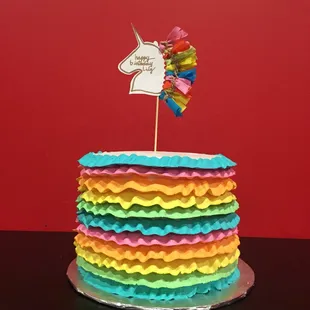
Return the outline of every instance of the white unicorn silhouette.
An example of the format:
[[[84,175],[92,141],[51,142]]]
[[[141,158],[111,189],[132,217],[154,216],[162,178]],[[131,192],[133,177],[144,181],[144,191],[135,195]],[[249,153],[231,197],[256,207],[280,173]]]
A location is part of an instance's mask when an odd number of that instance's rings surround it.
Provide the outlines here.
[[[132,51],[124,60],[119,63],[118,68],[121,72],[128,75],[138,72],[131,81],[129,94],[145,94],[155,96],[159,96],[160,92],[161,93],[164,80],[165,72],[165,67],[164,60],[162,54],[159,49],[158,43],[155,40],[153,43],[149,42],[144,42],[134,27],[132,26],[138,44],[137,48]]]

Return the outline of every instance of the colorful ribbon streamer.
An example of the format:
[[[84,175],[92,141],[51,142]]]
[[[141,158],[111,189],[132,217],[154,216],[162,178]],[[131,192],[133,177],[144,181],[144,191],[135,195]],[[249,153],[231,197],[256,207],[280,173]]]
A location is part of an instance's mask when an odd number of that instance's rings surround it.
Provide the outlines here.
[[[161,100],[165,101],[168,106],[174,113],[178,117],[182,116],[182,112],[186,109],[188,103],[191,98],[191,93],[190,93],[192,86],[196,78],[196,70],[197,62],[196,49],[188,43],[190,42],[183,40],[188,34],[179,27],[175,27],[170,33],[165,41],[160,42],[159,46],[165,60],[165,66],[166,70],[165,75],[165,80],[163,85],[163,89],[159,97]]]

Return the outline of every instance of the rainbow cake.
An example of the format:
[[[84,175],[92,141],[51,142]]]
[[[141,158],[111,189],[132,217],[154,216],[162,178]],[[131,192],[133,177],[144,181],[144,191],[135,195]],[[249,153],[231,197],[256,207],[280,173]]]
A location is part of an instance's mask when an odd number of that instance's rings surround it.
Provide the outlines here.
[[[235,163],[222,155],[210,155],[183,153],[151,152],[99,152],[87,154],[80,159],[81,171],[78,180],[80,194],[78,198],[77,213],[78,227],[75,239],[76,259],[79,274],[85,283],[102,291],[126,297],[153,300],[180,300],[192,297],[197,294],[206,294],[210,292],[223,290],[239,279],[240,273],[238,269],[239,247],[238,228],[239,218],[237,214],[238,204],[232,191],[237,187],[231,178],[235,173],[233,169]]]

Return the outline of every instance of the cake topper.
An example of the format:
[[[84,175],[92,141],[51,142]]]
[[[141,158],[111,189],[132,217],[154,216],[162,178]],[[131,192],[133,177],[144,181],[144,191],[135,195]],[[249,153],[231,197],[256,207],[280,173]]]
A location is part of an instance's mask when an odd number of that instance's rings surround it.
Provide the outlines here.
[[[155,41],[151,42],[144,41],[133,25],[132,27],[137,41],[137,47],[123,60],[119,63],[118,68],[122,73],[129,75],[136,73],[131,80],[129,94],[143,94],[156,96],[155,140],[154,141],[154,152],[157,148],[158,117],[159,105],[159,99],[165,101],[167,105],[173,112],[175,116],[180,117],[186,108],[187,104],[191,98],[191,89],[196,77],[196,70],[197,62],[196,50],[189,42],[183,39],[189,35],[179,27],[175,27],[169,34],[166,40],[159,43]]]
[[[152,43],[150,42],[144,42],[134,27],[133,29],[138,45],[119,65],[118,67],[121,72],[125,74],[130,75],[136,72],[137,73],[132,79],[130,85],[130,89],[129,94],[144,94],[154,96],[159,96],[161,92],[165,74],[164,61],[162,54],[156,41]]]

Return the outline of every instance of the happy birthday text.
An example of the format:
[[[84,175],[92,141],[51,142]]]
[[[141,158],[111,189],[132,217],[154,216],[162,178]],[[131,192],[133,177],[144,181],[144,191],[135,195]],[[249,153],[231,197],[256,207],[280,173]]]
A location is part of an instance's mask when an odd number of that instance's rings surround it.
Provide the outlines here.
[[[153,67],[153,61],[150,61],[156,58],[152,58],[149,56],[139,56],[135,55],[134,58],[134,60],[130,60],[130,65],[133,66],[139,66],[141,71],[146,71],[151,73],[149,74],[152,74],[156,67]]]

